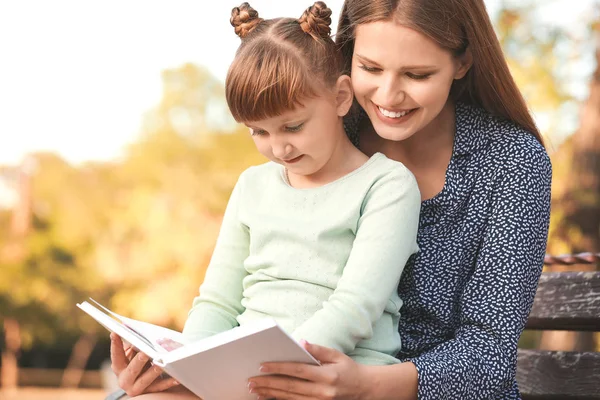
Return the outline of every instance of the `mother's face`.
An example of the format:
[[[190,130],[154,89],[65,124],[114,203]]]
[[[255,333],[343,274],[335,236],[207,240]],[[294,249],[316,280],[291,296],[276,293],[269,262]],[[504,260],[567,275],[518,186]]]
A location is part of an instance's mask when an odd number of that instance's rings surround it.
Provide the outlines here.
[[[452,82],[463,77],[468,70],[468,65],[437,45],[434,41],[419,32],[390,21],[380,21],[361,25],[356,28],[355,46],[352,63],[352,81],[357,101],[366,111],[378,135],[386,139],[397,141],[407,139],[427,126],[437,117],[447,102]]]

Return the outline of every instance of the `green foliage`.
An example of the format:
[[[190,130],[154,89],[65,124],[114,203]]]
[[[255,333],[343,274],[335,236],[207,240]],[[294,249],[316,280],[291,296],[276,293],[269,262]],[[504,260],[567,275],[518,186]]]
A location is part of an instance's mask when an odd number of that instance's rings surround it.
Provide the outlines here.
[[[37,167],[32,179],[33,221],[30,234],[20,239],[10,233],[10,212],[0,213],[0,267],[0,315],[17,317],[27,346],[35,342],[53,343],[58,337],[90,331],[103,332],[103,328],[75,308],[75,304],[91,296],[130,316],[181,328],[187,312],[202,280],[220,225],[221,216],[230,193],[240,173],[250,165],[263,162],[246,131],[228,120],[211,122],[204,117],[219,105],[225,107],[223,86],[202,69],[189,64],[163,73],[164,95],[161,104],[147,114],[139,140],[129,146],[123,159],[113,163],[91,163],[75,167],[53,154],[33,154]]]
[[[577,26],[561,24],[560,20],[550,22],[544,19],[543,15],[552,4],[539,0],[526,0],[505,2],[496,22],[496,29],[510,68],[516,82],[533,112],[540,128],[551,150],[556,150],[561,143],[574,132],[579,124],[578,110],[584,98],[582,94],[592,72],[588,65],[593,63],[594,42],[593,27],[595,22],[593,3],[589,5],[590,13],[581,16],[581,24]]]

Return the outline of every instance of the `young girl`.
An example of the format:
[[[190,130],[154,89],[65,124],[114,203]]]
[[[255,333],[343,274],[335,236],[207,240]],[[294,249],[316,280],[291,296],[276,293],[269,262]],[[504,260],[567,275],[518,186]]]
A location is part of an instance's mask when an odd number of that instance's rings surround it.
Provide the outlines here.
[[[232,11],[231,22],[242,41],[226,78],[226,97],[234,119],[247,125],[258,150],[272,162],[248,169],[240,176],[227,206],[218,240],[199,295],[194,301],[183,332],[190,340],[201,339],[265,317],[272,317],[295,338],[337,349],[361,364],[382,365],[398,363],[395,357],[400,348],[398,325],[401,302],[396,291],[403,266],[417,249],[416,240],[421,195],[414,177],[401,163],[390,160],[380,153],[367,157],[352,144],[344,130],[343,119],[354,99],[349,76],[343,74],[343,60],[330,36],[330,11],[323,2],[317,2],[298,19],[287,18],[264,20],[246,3]],[[120,382],[130,395],[141,393],[139,380],[136,374],[130,382]]]
[[[244,171],[233,190],[209,267],[184,329],[184,334],[191,339],[200,339],[267,316],[272,317],[295,338],[336,348],[364,364],[388,364],[397,362],[395,356],[400,346],[397,330],[400,302],[396,290],[402,265],[417,249],[416,242],[420,197],[415,179],[405,167],[379,153],[369,158],[352,145],[344,131],[342,118],[351,106],[353,95],[349,77],[343,74],[341,57],[329,35],[330,11],[323,2],[317,2],[298,19],[277,19],[265,21],[246,3],[234,9],[231,21],[242,42],[226,78],[226,98],[234,119],[247,125],[259,152],[272,161]]]

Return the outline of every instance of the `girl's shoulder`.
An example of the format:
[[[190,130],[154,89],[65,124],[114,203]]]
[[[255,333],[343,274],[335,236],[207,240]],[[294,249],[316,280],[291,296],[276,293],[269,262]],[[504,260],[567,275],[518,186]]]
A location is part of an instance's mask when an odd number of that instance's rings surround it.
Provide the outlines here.
[[[416,182],[416,179],[412,173],[402,162],[394,160],[387,157],[384,153],[376,152],[370,159],[376,159],[376,163],[374,163],[373,168],[380,177],[385,176],[391,176],[403,180],[407,179]]]
[[[238,179],[238,185],[246,186],[259,187],[266,184],[274,179],[274,178],[281,177],[283,173],[283,167],[280,165],[271,161],[269,161],[264,163],[246,168],[240,175]]]

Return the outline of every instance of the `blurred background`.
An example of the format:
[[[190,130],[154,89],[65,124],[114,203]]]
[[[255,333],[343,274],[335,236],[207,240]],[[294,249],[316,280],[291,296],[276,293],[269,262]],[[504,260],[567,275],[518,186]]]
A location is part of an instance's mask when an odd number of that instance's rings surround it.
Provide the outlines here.
[[[74,305],[90,297],[129,317],[181,330],[208,263],[228,196],[241,170],[264,161],[254,148],[246,129],[236,124],[229,115],[224,98],[224,77],[239,42],[227,20],[235,2],[188,0],[0,1],[0,286],[1,365],[0,372],[0,399],[101,399],[112,383],[106,370],[109,344],[108,333]],[[485,0],[512,71],[543,132],[554,166],[553,207],[548,253],[600,252],[600,2],[596,0]],[[566,332],[544,337],[527,331],[521,345],[551,349],[598,348],[599,338]],[[262,17],[299,16],[310,2],[271,0],[251,1]],[[336,22],[343,0],[327,0]]]

